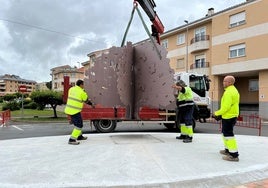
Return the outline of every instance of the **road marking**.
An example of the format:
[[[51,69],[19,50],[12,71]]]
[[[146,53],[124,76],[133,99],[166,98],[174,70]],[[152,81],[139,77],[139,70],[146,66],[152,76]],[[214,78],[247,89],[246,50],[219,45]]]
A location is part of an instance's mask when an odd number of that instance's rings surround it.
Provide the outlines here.
[[[19,130],[24,131],[24,130],[14,125],[11,126]]]

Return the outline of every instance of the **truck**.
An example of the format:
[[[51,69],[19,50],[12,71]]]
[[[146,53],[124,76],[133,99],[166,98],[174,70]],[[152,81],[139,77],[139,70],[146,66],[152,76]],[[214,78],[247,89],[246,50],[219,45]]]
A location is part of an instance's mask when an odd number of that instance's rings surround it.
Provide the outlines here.
[[[178,114],[176,112],[176,93],[174,93],[174,101],[169,105],[169,109],[159,108],[152,108],[148,106],[143,106],[139,108],[138,115],[136,118],[129,118],[127,114],[127,107],[122,106],[116,107],[118,106],[105,107],[100,104],[95,104],[94,107],[84,104],[83,108],[81,112],[82,116],[85,121],[90,121],[99,133],[107,133],[112,132],[116,129],[117,123],[121,122],[124,123],[133,123],[138,124],[155,123],[164,125],[167,128],[171,130],[178,127],[176,122]],[[205,119],[210,117],[210,107],[209,109],[210,101],[209,94],[208,94],[210,82],[208,76],[200,74],[192,73],[180,72],[174,73],[174,78],[175,82],[179,80],[183,80],[192,90],[194,95],[193,99],[196,105],[194,109],[193,120],[193,128],[195,128],[197,119],[201,122],[205,122]],[[64,93],[66,99],[67,97],[67,93],[70,86],[69,83],[69,77],[65,75],[64,84]]]
[[[182,80],[192,89],[193,93],[193,100],[195,104],[194,119],[198,120],[201,122],[205,122],[207,117],[208,118],[209,118],[211,113],[209,108],[211,101],[209,95],[210,84],[210,80],[208,76],[206,75],[195,73],[178,72],[174,74],[174,78],[176,81],[181,80]]]
[[[183,80],[188,86],[192,88],[194,95],[195,108],[193,118],[193,127],[195,127],[195,121],[198,120],[201,122],[210,117],[210,111],[209,106],[210,100],[208,96],[209,86],[209,78],[205,75],[183,72],[176,73],[170,67],[166,49],[160,43],[160,39],[159,35],[164,32],[164,27],[154,9],[156,6],[153,0],[134,0],[134,5],[130,22],[129,23],[122,43],[120,48],[113,47],[95,56],[91,67],[85,73],[84,86],[91,100],[95,103],[94,107],[85,104],[81,112],[83,119],[88,120],[92,123],[98,132],[102,133],[106,133],[114,131],[118,122],[142,124],[149,123],[155,123],[162,124],[169,129],[178,128],[178,112],[176,109],[176,92],[172,90],[172,85],[179,80]],[[135,10],[139,11],[138,4],[142,7],[152,23],[152,33],[149,37],[152,41],[145,41],[141,43],[133,45],[129,43],[124,47],[124,41]],[[69,87],[69,79],[66,75],[64,78],[64,101],[66,101]]]

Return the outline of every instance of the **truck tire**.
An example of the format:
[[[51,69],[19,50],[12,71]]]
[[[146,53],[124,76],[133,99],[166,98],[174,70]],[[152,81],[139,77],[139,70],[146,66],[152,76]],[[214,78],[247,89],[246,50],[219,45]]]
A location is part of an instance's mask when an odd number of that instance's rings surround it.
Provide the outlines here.
[[[114,120],[110,120],[104,119],[102,120],[96,120],[93,122],[95,127],[97,131],[97,132],[102,133],[106,133],[113,132],[116,127],[116,121]]]
[[[176,128],[175,122],[175,118],[177,117],[173,116],[170,116],[169,118],[168,116],[168,121],[174,121],[174,123],[164,123],[164,126],[169,130],[174,130],[172,129]]]
[[[196,122],[194,118],[192,120],[193,131],[194,131],[196,126]],[[174,124],[174,128],[175,128],[180,129],[180,127],[177,128],[176,125],[177,124]],[[171,124],[170,123],[170,125],[171,125]]]
[[[176,127],[175,123],[164,123],[164,126],[169,130],[173,130],[175,127],[176,129]],[[196,125],[195,119],[193,119],[193,124],[192,122],[193,127],[193,131],[195,129]]]
[[[175,123],[164,123],[164,126],[169,130],[173,130],[175,127]]]
[[[193,121],[193,125],[192,123],[193,127],[193,131],[194,131],[196,126],[196,122],[194,118],[192,119]]]

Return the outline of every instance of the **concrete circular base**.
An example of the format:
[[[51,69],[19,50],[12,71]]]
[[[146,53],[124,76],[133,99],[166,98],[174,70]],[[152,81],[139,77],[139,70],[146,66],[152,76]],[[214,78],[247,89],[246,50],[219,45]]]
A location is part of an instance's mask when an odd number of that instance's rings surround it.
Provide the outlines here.
[[[45,137],[7,140],[2,140],[0,143],[1,152],[0,157],[1,166],[0,177],[0,188],[23,187],[23,188],[34,187],[147,187],[182,187],[186,188],[195,187],[221,187],[234,186],[266,178],[268,177],[268,137],[248,136],[236,135],[240,156],[240,162],[231,162],[222,160],[219,150],[223,148],[220,134],[195,134],[194,139],[192,143],[184,143],[174,138],[178,135],[174,133],[112,133],[110,134],[88,134],[88,140],[82,142],[77,146],[67,144],[69,136]]]

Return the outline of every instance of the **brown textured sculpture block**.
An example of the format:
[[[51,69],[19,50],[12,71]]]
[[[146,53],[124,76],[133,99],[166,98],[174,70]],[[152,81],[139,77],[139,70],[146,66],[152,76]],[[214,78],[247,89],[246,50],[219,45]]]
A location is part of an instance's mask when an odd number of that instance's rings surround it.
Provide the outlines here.
[[[127,116],[131,119],[138,119],[137,115],[140,108],[146,106],[152,108],[160,108],[165,109],[169,108],[171,101],[174,101],[173,89],[170,87],[174,82],[173,78],[174,72],[170,67],[169,63],[169,59],[166,58],[167,53],[166,49],[159,45],[157,46],[162,58],[160,59],[152,43],[148,41],[133,46],[129,41],[125,47],[112,47],[97,57],[95,63],[90,69],[86,71],[85,85],[85,89],[94,103],[107,107],[125,107],[127,110]]]

